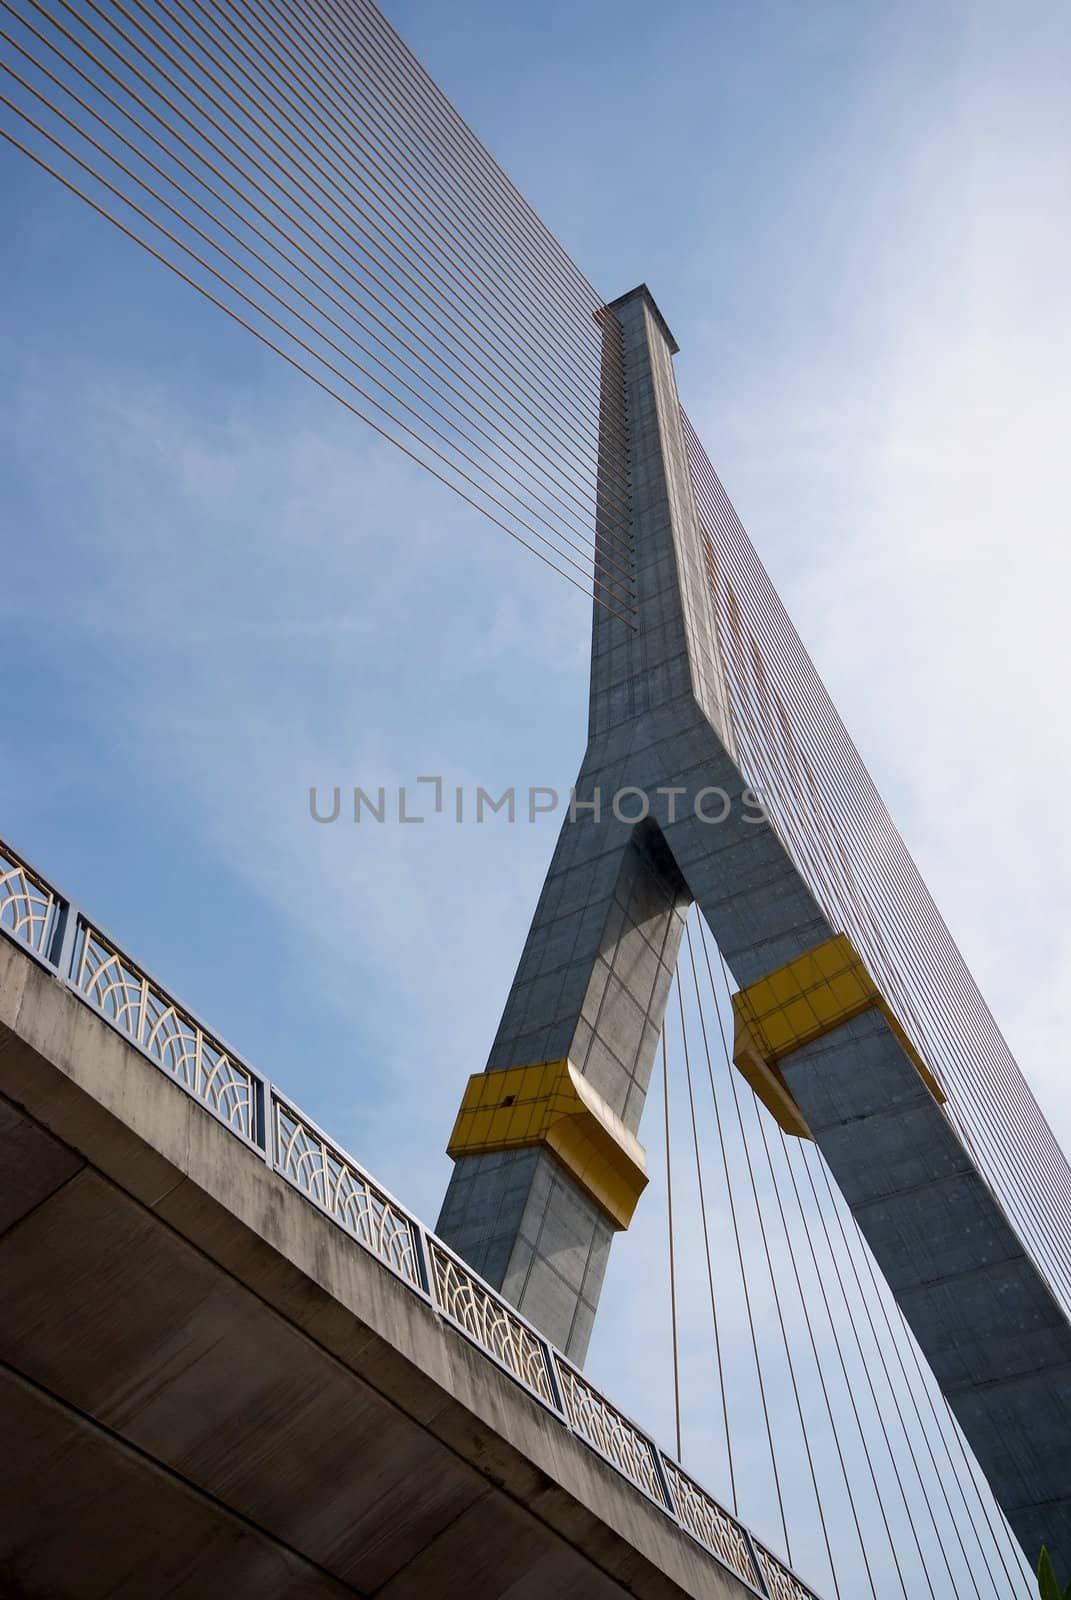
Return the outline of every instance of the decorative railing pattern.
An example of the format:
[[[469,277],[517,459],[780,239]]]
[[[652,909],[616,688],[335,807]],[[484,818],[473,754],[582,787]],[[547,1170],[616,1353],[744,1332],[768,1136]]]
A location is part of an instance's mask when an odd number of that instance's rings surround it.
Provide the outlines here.
[[[411,1284],[422,1287],[417,1252],[415,1226],[405,1213],[357,1167],[330,1145],[311,1124],[278,1097],[273,1095],[274,1123],[274,1162],[276,1171],[328,1213],[331,1217]]]
[[[566,1426],[651,1499],[672,1520],[765,1600],[816,1600],[816,1596],[637,1427],[592,1386],[516,1311],[440,1242],[259,1075],[242,1063],[26,862],[0,841],[0,933],[27,948],[80,998],[235,1133],[260,1150],[278,1174],[431,1303],[433,1307],[522,1384]]]
[[[758,1586],[758,1576],[748,1537],[738,1522],[673,1462],[663,1457],[663,1464],[680,1523],[690,1534],[709,1549],[725,1565],[754,1587]]]
[[[443,1312],[478,1344],[549,1404],[555,1404],[543,1342],[515,1311],[437,1241],[429,1238],[428,1243],[436,1299]]]
[[[41,955],[47,955],[53,935],[56,916],[57,898],[53,891],[18,859],[0,846],[0,926]]]
[[[255,1134],[254,1077],[88,922],[80,918],[73,986],[93,1006],[226,1123],[250,1140]]]
[[[558,1373],[567,1415],[572,1428],[590,1443],[620,1471],[665,1508],[669,1502],[658,1467],[657,1447],[577,1373],[559,1357]]]
[[[770,1600],[815,1600],[812,1592],[801,1583],[792,1572],[761,1546],[757,1545],[756,1550],[764,1588]]]

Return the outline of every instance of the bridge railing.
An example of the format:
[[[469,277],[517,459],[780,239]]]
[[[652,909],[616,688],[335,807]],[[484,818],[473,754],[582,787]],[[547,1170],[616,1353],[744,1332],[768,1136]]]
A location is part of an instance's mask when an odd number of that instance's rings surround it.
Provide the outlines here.
[[[22,857],[0,839],[0,932],[27,952],[245,1143],[255,1149],[276,1173],[382,1263],[639,1490],[684,1531],[765,1600],[818,1600],[812,1591],[606,1397],[505,1300],[270,1083],[201,1022],[80,909],[62,895]]]

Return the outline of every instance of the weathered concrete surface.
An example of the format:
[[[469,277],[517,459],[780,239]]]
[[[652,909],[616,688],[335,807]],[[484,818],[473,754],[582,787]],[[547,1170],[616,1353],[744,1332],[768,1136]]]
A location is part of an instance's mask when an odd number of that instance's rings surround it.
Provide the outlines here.
[[[872,1009],[782,1060],[787,1082],[1031,1564],[1046,1544],[1064,1583],[1071,1580],[1071,1328],[989,1187],[879,1012]]]
[[[386,1600],[603,1600],[628,1595],[654,1600],[737,1600],[750,1592],[397,1279],[20,949],[0,939],[0,1366],[3,1448],[0,1452],[0,1592],[52,1600],[306,1596],[382,1596]]]

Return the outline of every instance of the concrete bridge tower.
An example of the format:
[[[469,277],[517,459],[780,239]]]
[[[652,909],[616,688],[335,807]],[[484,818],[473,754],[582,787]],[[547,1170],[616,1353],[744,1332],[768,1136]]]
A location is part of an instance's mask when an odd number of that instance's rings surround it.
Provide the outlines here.
[[[598,604],[594,606],[588,746],[486,1068],[468,1082],[449,1146],[455,1165],[438,1224],[439,1234],[578,1364],[587,1350],[613,1234],[627,1226],[646,1181],[639,1127],[686,914],[696,901],[740,989],[734,997],[736,1063],[787,1132],[817,1141],[1031,1562],[1044,1541],[1071,1568],[1071,1326],[944,1111],[942,1092],[843,929],[832,926],[739,772],[672,363],[677,346],[649,291],[643,285],[608,307],[623,345],[625,437],[604,429],[602,452],[630,478],[636,625]]]

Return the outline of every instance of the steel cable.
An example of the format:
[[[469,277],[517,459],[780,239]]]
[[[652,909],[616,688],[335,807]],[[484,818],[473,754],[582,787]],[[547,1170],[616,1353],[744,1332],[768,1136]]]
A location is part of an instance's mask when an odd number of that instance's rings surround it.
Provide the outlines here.
[[[715,1078],[706,1021],[700,998],[699,980],[692,943],[690,925],[686,922],[685,929],[697,1002],[721,1161],[734,1238],[738,1266],[762,1411],[765,1432],[786,1555],[791,1565],[792,1549],[788,1526],[780,1471],[774,1442],[771,1416],[757,1334],[734,1191],[730,1170],[727,1145],[715,1083]],[[720,1013],[716,1013],[721,1028]]]
[[[114,196],[119,199],[171,243],[175,245],[252,309],[350,388],[378,410],[403,432],[422,445],[435,458],[483,495],[501,511],[513,516],[520,526],[550,548],[577,571],[586,575],[586,569],[552,544],[550,540],[506,505],[408,425],[395,416],[388,408],[351,379],[218,270],[99,173],[48,130],[33,120],[26,111],[1,95],[0,101],[46,138]],[[12,143],[28,154],[28,149],[3,130]],[[41,161],[43,167],[59,177],[56,171]],[[146,242],[125,229],[139,244]]]
[[[923,927],[914,921],[915,933],[932,940],[933,960],[945,971],[967,1010],[994,1044],[1000,1063],[981,1056],[981,1039],[966,1029],[967,1039],[957,1039],[957,1048],[976,1062],[990,1090],[983,1090],[992,1125],[980,1143],[971,1134],[980,1132],[976,1120],[962,1125],[983,1167],[1007,1172],[1002,1195],[1034,1242],[1053,1282],[1068,1286],[1067,1245],[1052,1229],[1050,1197],[1039,1195],[1030,1170],[1035,1162],[1049,1173],[1057,1202],[1064,1206],[1071,1189],[1071,1173],[1023,1080],[960,961],[958,973],[949,967],[953,945],[878,797],[795,634],[686,417],[686,439],[701,520],[712,543],[708,566],[717,571],[712,597],[728,662],[733,621],[732,592],[723,586],[730,581],[742,582],[752,616],[760,621],[774,605],[779,615],[764,626],[762,637],[767,670],[794,653],[798,661],[788,679],[811,705],[827,736],[811,748],[824,765],[825,792],[841,793],[847,771],[860,772],[864,795],[868,794],[879,837],[889,838],[896,860],[903,861],[923,915]],[[859,907],[857,894],[830,893],[828,883],[824,897],[829,910],[831,899],[865,947],[879,947],[879,965],[891,979],[892,971],[883,924]],[[853,815],[853,800],[839,810],[835,835],[842,858],[844,834],[859,838],[861,852],[895,900],[901,900],[905,888],[888,874],[892,858],[875,859],[874,841],[860,836]],[[740,680],[748,676],[749,664],[738,655],[727,670],[739,737],[747,744],[747,709],[740,697]],[[901,1009],[917,1016],[915,999],[925,999],[927,991],[898,981],[893,986],[901,995]],[[959,1087],[970,1092],[954,1055],[942,1046],[934,1066],[944,1067]],[[1027,1135],[1010,1120],[1006,1104],[992,1095],[1008,1093],[1025,1113],[1031,1129]],[[761,756],[770,734],[762,728],[751,742],[753,754],[758,750],[763,787],[771,777],[771,762]],[[911,972],[913,944],[901,944],[900,963]],[[846,751],[847,767],[830,771],[832,752]],[[926,1002],[940,1037],[948,1020]],[[792,728],[806,730],[810,725],[802,703]],[[819,888],[822,875],[814,872],[813,861],[807,877]],[[992,1128],[1000,1129],[1002,1143],[994,1146]],[[797,838],[793,852],[807,860]],[[754,588],[759,576],[763,580],[764,594]],[[781,821],[787,821],[782,789]],[[751,780],[757,779],[752,760]]]
[[[783,1304],[775,1270],[749,1144],[746,1138],[739,1094],[717,996],[703,922],[699,920],[700,940],[706,963],[711,994],[713,998],[726,1061],[730,1069],[728,1076],[754,1209],[759,1223],[759,1230],[789,1377],[822,1535],[826,1550],[835,1597],[840,1600],[840,1582],[818,1478],[812,1445],[806,1422],[796,1367],[788,1336]]]
[[[283,157],[299,155],[297,166],[319,192],[337,201],[363,233],[365,222],[371,227],[376,249],[395,265],[415,293],[426,302],[429,315],[446,310],[448,302],[460,316],[458,330],[467,330],[458,344],[482,349],[500,385],[503,381],[523,395],[537,394],[560,409],[565,435],[577,427],[587,427],[591,418],[564,389],[561,377],[528,356],[522,342],[515,338],[501,345],[480,311],[481,296],[471,302],[457,299],[451,292],[452,267],[440,254],[420,252],[397,232],[398,211],[391,193],[376,187],[368,197],[369,210],[360,202],[353,180],[362,181],[352,163],[346,160],[347,173],[325,147],[324,124],[320,122],[319,156],[306,154],[307,136],[284,110],[275,115],[266,106],[278,107],[277,100],[259,101],[175,16],[165,0],[150,8],[143,0],[131,1],[223,97],[222,101],[201,87],[180,60],[158,43],[156,32],[139,22],[121,0],[109,1],[237,128],[242,129],[247,119]],[[265,106],[262,118],[244,106],[205,63],[204,55],[245,98]],[[195,46],[191,51],[156,15],[161,10]],[[516,369],[526,369],[531,381],[523,388],[518,382]],[[92,0],[86,0],[101,17],[104,11]],[[547,385],[559,389],[556,401]],[[383,211],[394,212],[395,225]],[[303,142],[295,145],[294,134]]]
[[[771,622],[763,640],[771,659],[776,660],[786,647],[803,662],[811,681],[810,688],[805,684],[798,667],[795,676],[795,684],[803,690],[814,705],[814,690],[820,691],[824,703],[817,707],[820,719],[832,735],[827,744],[818,746],[817,754],[828,761],[830,750],[837,747],[844,749],[852,766],[859,774],[865,789],[869,790],[878,810],[874,814],[874,818],[913,872],[914,868],[875,790],[853,744],[848,737],[822,687],[809,657],[803,650],[798,637],[774,592],[709,463],[685,417],[692,468],[698,467],[700,482],[696,485],[702,502],[702,479],[713,484],[729,517],[735,525],[736,536],[718,544],[716,554],[717,558],[730,559],[736,554],[749,556],[749,570],[764,579],[765,595],[757,595],[752,583],[751,598],[761,614],[770,604],[777,607],[777,616]],[[929,910],[931,924],[940,923],[929,897],[925,896],[924,910]],[[842,826],[854,827],[850,809],[840,819]],[[825,775],[835,783],[843,776],[834,768]],[[941,931],[948,942],[947,929],[941,924]],[[896,892],[898,886],[893,882],[890,887]],[[730,590],[728,597],[731,606],[733,596]]]
[[[546,477],[545,464],[536,459],[486,412],[461,390],[440,376],[443,388],[425,374],[436,372],[430,362],[404,340],[395,338],[395,343],[424,367],[423,373],[391,347],[387,337],[393,332],[387,323],[352,298],[344,301],[327,289],[297,260],[279,245],[266,230],[251,222],[226,195],[206,180],[203,175],[166,145],[152,129],[93,80],[87,72],[22,17],[20,23],[75,73],[169,159],[225,207],[232,216],[303,276],[313,288],[364,331],[406,371],[410,373],[435,396],[464,417],[466,407],[488,424],[487,428],[470,420],[470,426],[490,445],[506,454],[516,465],[532,467],[541,476],[537,479],[569,514],[571,526],[575,527],[578,513],[590,508],[569,482]],[[128,148],[136,150],[141,160],[192,201],[227,234],[265,264],[271,265],[241,239],[170,174],[146,156],[143,150],[105,118],[27,49],[4,30],[0,30],[0,37],[15,49],[39,71],[97,120]],[[309,264],[323,273],[342,295],[348,294],[345,285],[325,268],[288,233],[283,231],[281,235]],[[204,164],[240,200],[270,225],[270,217],[225,179],[225,175],[211,163]],[[152,117],[151,107],[126,84],[124,90]],[[195,148],[173,129],[168,130],[197,159]],[[11,14],[18,15],[10,0],[0,0],[0,4]],[[382,357],[371,355],[386,372],[392,370]],[[594,540],[589,540],[593,548],[601,548],[598,530]],[[106,72],[100,60],[89,53],[92,60]],[[368,347],[356,340],[359,347],[367,351]],[[321,314],[328,316],[322,307],[317,307]],[[269,268],[279,276],[276,267]]]
[[[328,0],[326,7],[313,1],[310,14],[333,18],[332,34],[341,39],[352,57],[354,39],[360,37],[367,47],[381,41],[380,56],[386,66],[386,80],[409,83],[425,106],[434,110],[464,170],[490,174],[497,187],[501,221],[512,215],[523,236],[533,238],[536,254],[572,280],[582,292],[590,292],[598,303],[600,298],[539,216],[513,185],[446,96],[373,3],[362,3],[341,7]]]
[[[678,1329],[673,1197],[668,1061],[665,1023],[661,1032],[667,1210],[669,1278],[673,1385],[675,1426],[676,1460],[683,1462],[680,1386],[680,1359]]]
[[[835,1217],[840,1234],[844,1256],[851,1269],[859,1300],[864,1312],[908,1450],[932,1524],[935,1537],[945,1559],[950,1585],[953,1579],[944,1542],[941,1537],[930,1497],[926,1490],[906,1421],[893,1382],[870,1307],[871,1298],[878,1300],[885,1315],[887,1332],[939,1487],[977,1600],[982,1600],[973,1565],[967,1554],[958,1520],[953,1512],[945,1483],[909,1377],[900,1344],[894,1334],[875,1278],[870,1297],[865,1291],[848,1241],[830,1177],[818,1151],[813,1151],[814,1160],[822,1170],[827,1192],[826,1205],[820,1200],[812,1169],[812,1150],[805,1141],[801,1157],[825,1235],[830,1256],[846,1307],[850,1303],[826,1220],[826,1209]],[[979,1553],[986,1565],[996,1600],[1000,1600],[989,1561],[975,1522],[964,1496],[963,1505],[974,1534]],[[859,1248],[866,1249],[861,1235],[856,1235]]]
[[[429,433],[452,449],[457,456],[482,472],[495,485],[523,505],[524,501],[492,472],[481,466],[480,462],[466,451],[460,449],[439,429],[423,420],[417,411],[359,362],[348,356],[341,346],[291,306],[260,278],[214,241],[186,216],[65,114],[28,84],[5,63],[0,62],[0,66],[38,98],[56,115],[142,188],[230,263],[246,274],[253,283],[277,300],[303,325],[315,334],[359,371],[380,385],[405,411],[421,420]],[[163,227],[159,222],[106,180],[52,134],[34,121],[24,110],[0,94],[0,102],[13,110],[113,193],[188,254],[283,332],[294,338],[301,348],[328,367],[334,374],[408,433],[433,449],[422,436],[387,409],[376,398],[350,379],[303,340],[189,247]],[[522,527],[545,543],[582,572],[587,571],[557,549],[537,528],[493,496],[489,496],[500,509],[515,517]],[[539,518],[540,522],[566,545],[583,555],[585,549],[559,530],[552,522]],[[602,576],[600,582],[605,589],[620,583],[620,577]],[[595,572],[605,574],[611,571],[596,557]],[[440,451],[433,450],[438,459],[453,466],[448,457]],[[470,483],[487,493],[470,475],[463,474]],[[523,482],[510,473],[516,482]]]
[[[373,137],[358,142],[349,132],[347,124],[373,132],[356,99],[347,107],[337,98],[330,80],[319,72],[315,59],[299,48],[297,57],[285,42],[294,36],[282,16],[274,47],[268,35],[261,50],[235,15],[233,28],[263,66],[252,65],[270,93],[274,83],[292,86],[298,104],[283,90],[284,99],[304,125],[330,131],[331,148],[338,152],[348,171],[366,188],[379,195],[403,228],[412,225],[433,250],[438,273],[439,263],[453,284],[466,280],[462,293],[475,295],[474,305],[495,305],[510,333],[508,344],[519,349],[530,346],[538,382],[570,389],[573,402],[579,402],[586,418],[589,393],[572,371],[580,356],[573,339],[561,347],[568,358],[564,366],[550,366],[541,353],[540,340],[531,338],[531,323],[508,283],[495,280],[478,257],[471,254],[471,242],[453,226],[453,217],[441,194],[420,196],[385,150],[381,160]],[[299,85],[302,79],[293,75],[308,72],[310,62],[319,90],[331,109],[325,121]],[[226,36],[219,6],[214,17],[200,0],[191,2],[209,21],[244,61],[251,61],[250,52]],[[540,331],[549,340],[561,345],[563,324],[548,318]],[[172,0],[179,10],[195,21],[185,0]],[[285,120],[309,144],[309,137],[286,116]],[[622,436],[607,417],[607,428]],[[251,8],[245,4],[242,11],[251,16]]]
[[[363,115],[374,144],[384,132],[396,131],[396,155],[426,198],[434,199],[471,233],[486,258],[496,261],[507,279],[529,284],[533,297],[530,312],[548,304],[559,307],[571,324],[577,319],[593,360],[602,361],[602,341],[593,325],[603,300],[529,207],[527,224],[520,223],[507,202],[517,192],[495,161],[487,168],[464,156],[443,126],[435,129],[424,120],[425,99],[419,86],[390,65],[377,49],[373,29],[360,31],[361,52],[357,51],[352,27],[345,39],[319,20],[315,6],[288,16],[280,0],[267,0],[268,15],[295,41],[302,40],[316,63],[325,67],[321,82],[336,81],[342,89],[352,91],[348,102],[355,117]],[[431,189],[424,177],[431,151],[435,162],[435,184]],[[238,0],[247,14],[253,15],[251,0]],[[550,236],[553,248],[548,254],[540,235]],[[617,354],[622,355],[622,339],[617,329]],[[397,116],[404,100],[405,117]]]
[[[60,183],[210,302],[224,312],[296,370],[311,380],[338,402],[439,480],[577,588],[586,591],[587,587],[557,566],[507,524],[502,522],[436,469],[360,410],[258,329],[137,234],[63,174],[51,166],[36,152],[22,143],[7,129],[0,128],[0,136]]]
[[[690,1054],[678,960],[674,975],[678,1004],[684,1058],[700,1211],[718,1379],[732,1507],[735,1514],[739,1513],[734,1460],[715,1290],[709,1227]],[[689,933],[689,949],[694,973],[694,957]]]
[[[440,95],[436,97],[374,8],[362,11],[346,37],[337,12],[247,2],[209,8],[196,0],[59,3],[71,26],[38,0],[0,1],[26,38],[0,30],[0,38],[29,64],[32,81],[3,63],[16,86],[145,197],[145,205],[11,98],[4,106],[194,266],[186,271],[64,171],[5,129],[7,141],[363,420],[383,419],[373,426],[542,560],[633,626],[627,454],[622,447],[621,333],[595,291]],[[100,130],[99,138],[43,89],[47,81]],[[378,89],[345,115],[359,71]],[[435,122],[443,132],[442,149],[428,150],[420,131]],[[529,313],[546,293],[549,313],[540,327]],[[404,64],[391,84],[382,71],[388,58]],[[43,47],[43,60],[25,46],[30,37]]]
[[[276,138],[257,116],[251,116],[252,127],[280,152],[297,190],[314,210],[301,206],[317,227],[331,231],[327,224],[336,218],[336,207],[343,213],[336,223],[348,241],[372,263],[365,269],[378,285],[402,304],[433,339],[445,338],[453,348],[455,360],[473,377],[495,388],[499,402],[514,413],[519,402],[530,407],[529,415],[543,431],[547,445],[577,456],[577,428],[591,420],[550,409],[538,390],[523,390],[512,373],[508,360],[468,341],[442,313],[446,311],[418,282],[427,277],[419,269],[414,273],[384,245],[375,220],[344,190],[322,183],[315,173],[324,171],[320,162],[313,162],[314,171]],[[110,2],[144,37],[156,53],[150,54],[94,0],[81,0],[226,141],[234,138],[196,97],[201,96],[237,129],[241,154],[272,183],[286,191],[278,175],[282,169],[271,152],[223,102],[238,104],[212,73],[200,68],[212,84],[222,90],[223,101],[204,89],[149,28],[132,16],[120,0]],[[76,11],[72,0],[60,0],[60,4],[116,55],[116,47]],[[193,95],[161,65],[157,55],[170,64],[195,89]],[[394,287],[384,284],[378,272],[385,272]],[[180,46],[184,54],[198,65],[191,53]],[[160,24],[165,37],[174,37]],[[461,320],[471,328],[471,318]],[[594,455],[593,442],[586,447]]]

